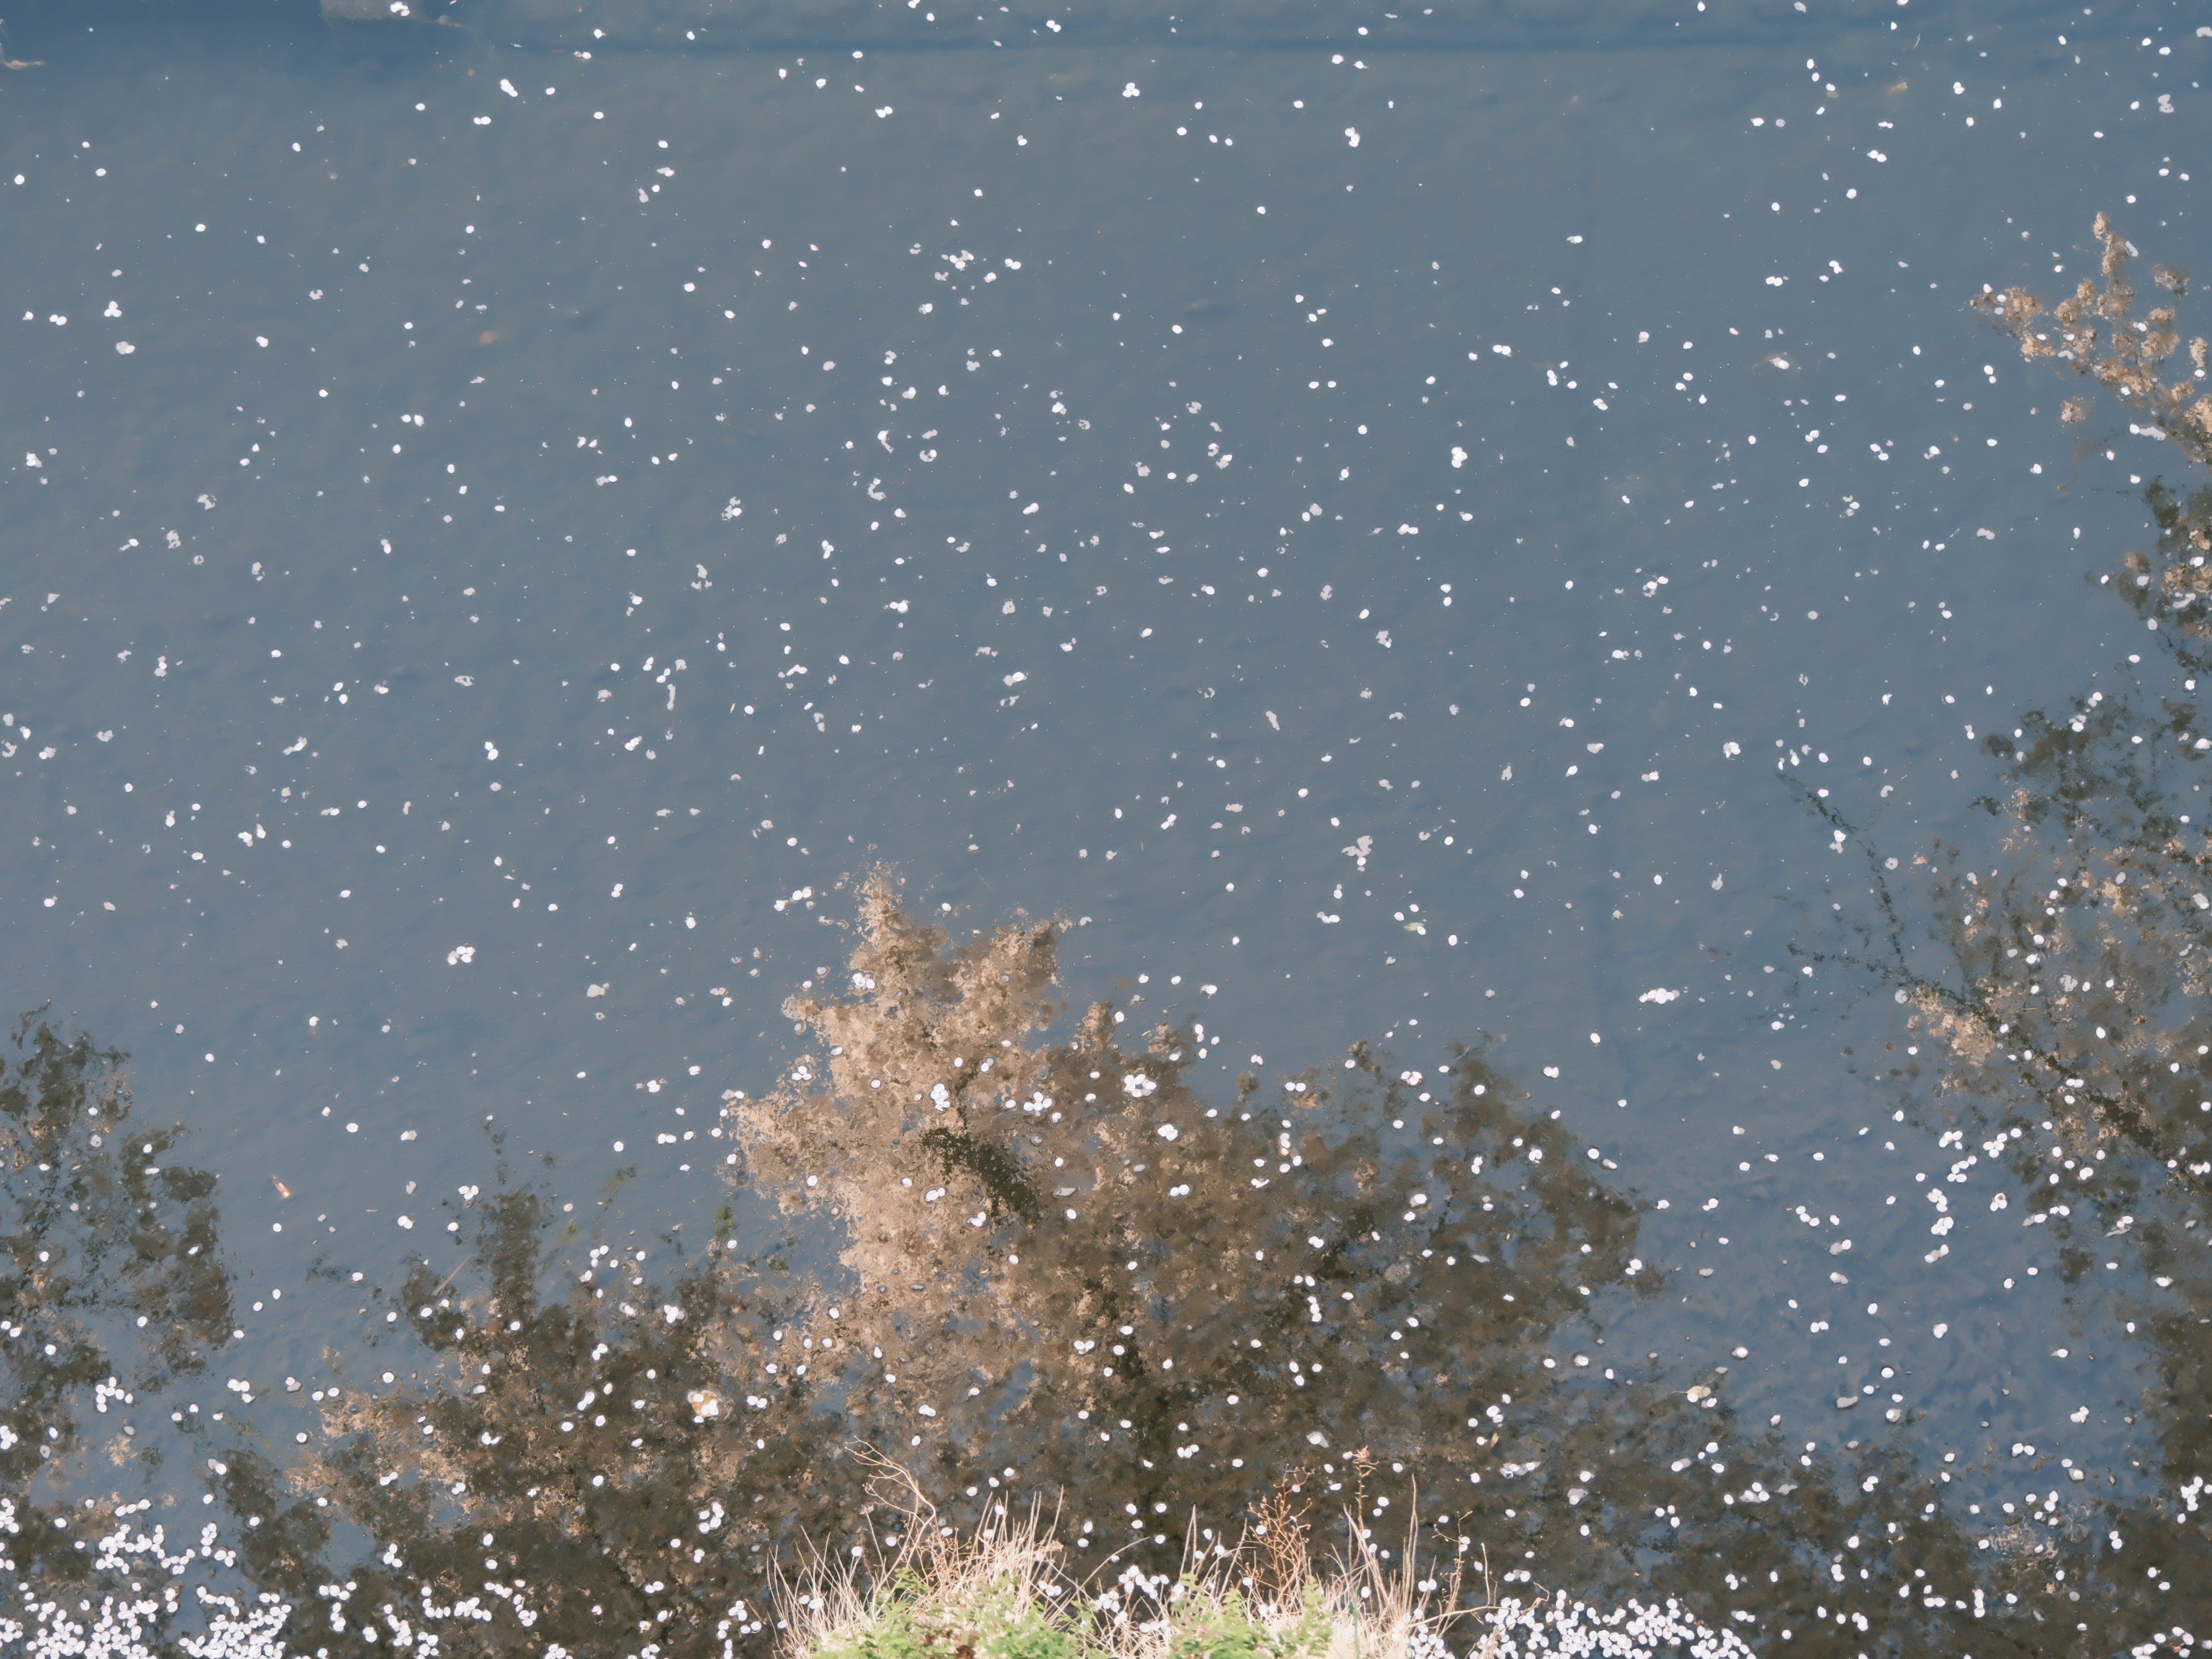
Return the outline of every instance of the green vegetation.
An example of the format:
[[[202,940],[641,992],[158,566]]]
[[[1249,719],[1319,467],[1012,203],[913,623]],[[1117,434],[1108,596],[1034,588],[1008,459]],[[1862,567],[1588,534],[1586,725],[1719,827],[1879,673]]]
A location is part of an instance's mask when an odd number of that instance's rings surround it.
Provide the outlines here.
[[[1193,1540],[1179,1576],[1151,1577],[1132,1565],[1102,1595],[1066,1575],[1063,1552],[1034,1510],[1020,1517],[998,1504],[981,1529],[964,1536],[940,1525],[933,1510],[912,1511],[890,1559],[870,1573],[859,1560],[824,1563],[780,1598],[788,1651],[808,1659],[1423,1659],[1445,1652],[1443,1626],[1481,1615],[1446,1611],[1457,1601],[1458,1578],[1418,1580],[1413,1549],[1395,1571],[1364,1541],[1350,1560],[1322,1572],[1312,1567],[1304,1526],[1279,1507],[1237,1548]]]

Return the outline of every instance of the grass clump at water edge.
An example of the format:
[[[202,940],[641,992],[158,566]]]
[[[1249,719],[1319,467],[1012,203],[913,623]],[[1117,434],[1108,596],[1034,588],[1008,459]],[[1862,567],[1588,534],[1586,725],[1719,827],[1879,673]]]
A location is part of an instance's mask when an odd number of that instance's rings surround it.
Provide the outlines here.
[[[1061,1567],[1062,1550],[1034,1512],[964,1537],[917,1526],[886,1568],[866,1584],[851,1567],[819,1570],[782,1598],[788,1650],[798,1659],[1440,1659],[1447,1651],[1423,1595],[1370,1559],[1363,1571],[1321,1576],[1299,1563],[1291,1581],[1261,1588],[1249,1552],[1194,1546],[1184,1571],[1173,1580],[1130,1566],[1102,1593],[1069,1577]]]
[[[872,1572],[857,1557],[839,1563],[821,1558],[778,1595],[784,1651],[793,1659],[1516,1659],[1523,1653],[1602,1654],[1632,1659],[1662,1652],[1697,1659],[1751,1659],[1751,1650],[1732,1633],[1704,1626],[1674,1603],[1602,1611],[1566,1598],[1492,1601],[1464,1596],[1463,1557],[1425,1575],[1416,1535],[1394,1565],[1353,1518],[1351,1550],[1325,1564],[1316,1561],[1302,1521],[1280,1504],[1275,1504],[1236,1547],[1192,1533],[1178,1576],[1152,1576],[1131,1565],[1109,1583],[1100,1573],[1076,1576],[1038,1508],[1018,1516],[1002,1504],[977,1532],[959,1534],[926,1508],[909,1510]]]

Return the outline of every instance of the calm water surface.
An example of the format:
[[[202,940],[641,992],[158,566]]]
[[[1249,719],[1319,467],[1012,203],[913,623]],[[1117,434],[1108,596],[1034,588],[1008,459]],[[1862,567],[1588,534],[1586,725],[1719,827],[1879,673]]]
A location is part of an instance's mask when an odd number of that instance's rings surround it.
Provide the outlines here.
[[[1764,1652],[2146,1653],[2212,1636],[2196,676],[2207,659],[2190,608],[2203,471],[2065,363],[2033,362],[1969,302],[2022,283],[2047,298],[2097,275],[2104,211],[2152,264],[2200,264],[2212,40],[2188,7],[1667,3],[1522,16],[470,1],[434,22],[325,26],[311,7],[52,5],[10,16],[0,79],[0,985],[58,1032],[127,1052],[130,1139],[179,1124],[175,1164],[213,1184],[162,1186],[51,1055],[14,1097],[6,1355],[21,1401],[1,1450],[32,1532],[83,1502],[151,1500],[245,1553],[222,1570],[286,1602],[448,1541],[441,1598],[474,1571],[470,1486],[404,1441],[418,1400],[475,1368],[417,1301],[491,1322],[482,1277],[501,1193],[544,1207],[547,1309],[629,1252],[635,1316],[588,1303],[606,1341],[675,1343],[661,1278],[743,1256],[750,1308],[870,1293],[858,1232],[873,1175],[889,1192],[919,1140],[818,1116],[794,1150],[764,1152],[844,1038],[785,1000],[850,994],[885,1022],[884,986],[854,984],[872,874],[915,922],[981,947],[1056,919],[1056,1024],[1109,1002],[1132,1056],[1160,1020],[1169,1098],[1256,1126],[1257,1160],[1224,1153],[1211,1262],[1267,1251],[1300,1273],[1309,1212],[1378,1251],[1423,1308],[1329,1330],[1349,1367],[1402,1383],[1300,1438],[1274,1416],[1218,1419],[1189,1480],[1164,1451],[1199,1392],[1133,1417],[1135,1449],[1085,1450],[1091,1376],[999,1405],[966,1430],[914,1420],[932,1495],[965,1515],[978,1475],[1010,1490],[1097,1480],[1078,1522],[1176,1546],[1193,1504],[1231,1532],[1272,1481],[1330,1506],[1363,1434],[1418,1505],[1489,1547],[1497,1589],[1686,1598],[1698,1618]],[[929,1364],[939,1407],[988,1371],[1011,1308],[1073,1330],[1113,1302],[1116,1249],[1058,1255],[981,1157],[937,1144],[982,1218],[902,1248],[1028,1251],[1053,1274],[1010,1302],[968,1294],[1005,1267],[950,1260],[969,1291],[884,1315],[966,1334]],[[668,1454],[768,1520],[674,1620],[647,1613],[582,1646],[516,1624],[447,1635],[447,1651],[716,1652],[758,1644],[766,1560],[803,1468]],[[1483,1225],[1479,1138],[1550,1216],[1547,1313],[1499,1325],[1475,1262],[1445,1248]],[[881,1420],[732,1340],[665,1365],[842,1434]],[[267,1651],[369,1651],[358,1614],[294,1613]],[[948,1022],[921,1095],[1022,1024]],[[337,1448],[434,1494],[382,1516]],[[1479,1416],[1522,1389],[1526,1474]],[[1220,1346],[1321,1324],[1221,1315]],[[289,1504],[302,1528],[256,1555],[249,1516]],[[19,1585],[70,1584],[85,1564],[42,1547]],[[1085,1156],[1163,1150],[1100,1119]],[[31,1178],[112,1169],[100,1200]]]

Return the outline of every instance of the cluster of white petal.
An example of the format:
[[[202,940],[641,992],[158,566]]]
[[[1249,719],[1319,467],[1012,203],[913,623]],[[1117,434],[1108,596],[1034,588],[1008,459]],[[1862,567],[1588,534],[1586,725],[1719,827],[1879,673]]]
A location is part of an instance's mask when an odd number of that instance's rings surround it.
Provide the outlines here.
[[[65,1589],[25,1582],[0,1544],[0,1652],[31,1659],[74,1659],[74,1656],[97,1655],[102,1659],[150,1659],[180,1650],[192,1659],[293,1659],[283,1633],[293,1610],[273,1595],[242,1595],[208,1582],[218,1571],[228,1579],[237,1555],[222,1546],[216,1525],[203,1525],[198,1542],[172,1553],[167,1529],[157,1522],[150,1533],[137,1531],[131,1517],[151,1507],[150,1501],[125,1507],[113,1530],[94,1543],[93,1571],[84,1584]],[[21,1526],[14,1501],[0,1497],[0,1538],[17,1536]],[[189,1596],[191,1610],[182,1621],[196,1628],[197,1634],[173,1635]]]
[[[1570,1600],[1563,1590],[1549,1599],[1526,1603],[1507,1597],[1489,1617],[1487,1636],[1495,1647],[1477,1647],[1499,1659],[1517,1659],[1536,1654],[1562,1659],[1650,1659],[1657,1655],[1683,1656],[1685,1659],[1753,1659],[1753,1650],[1731,1632],[1707,1627],[1673,1600],[1650,1607],[1632,1600],[1624,1607],[1606,1610]]]

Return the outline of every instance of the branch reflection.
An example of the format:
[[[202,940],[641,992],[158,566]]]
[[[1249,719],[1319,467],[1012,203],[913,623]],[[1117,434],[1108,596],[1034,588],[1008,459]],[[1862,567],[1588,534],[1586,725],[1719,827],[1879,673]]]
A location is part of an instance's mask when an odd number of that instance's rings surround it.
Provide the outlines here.
[[[378,1541],[345,1571],[351,1620],[466,1604],[489,1618],[442,1623],[443,1652],[499,1651],[515,1627],[575,1651],[643,1632],[670,1654],[764,1639],[773,1568],[802,1542],[872,1559],[902,1524],[870,1488],[882,1455],[910,1470],[951,1524],[978,1524],[996,1500],[1045,1493],[1074,1561],[1172,1571],[1187,1536],[1236,1538],[1253,1514],[1300,1515],[1322,1531],[1347,1508],[1387,1557],[1418,1510],[1431,1547],[1489,1564],[1469,1591],[1528,1595],[1560,1585],[1600,1603],[1676,1594],[1705,1620],[1823,1654],[1923,1639],[1972,1593],[1974,1550],[1936,1516],[1935,1488],[1899,1449],[1854,1444],[1840,1466],[1735,1419],[1723,1366],[1692,1384],[1607,1341],[1607,1322],[1667,1282],[1638,1252],[1637,1207],[1604,1163],[1475,1047],[1419,1071],[1367,1048],[1267,1090],[1251,1075],[1217,1102],[1197,1082],[1221,1039],[1195,1021],[1117,1042],[1122,1012],[1094,1005],[1055,1040],[1055,926],[1013,923],[962,943],[908,915],[884,878],[864,885],[846,995],[790,1004],[815,1044],[763,1098],[730,1095],[732,1201],[772,1197],[786,1222],[779,1249],[743,1260],[723,1241],[675,1269],[568,1235],[536,1195],[509,1192],[487,1210],[468,1269],[441,1281],[423,1264],[392,1307],[435,1364],[424,1375],[337,1393],[289,1510],[264,1528],[264,1579],[304,1600],[322,1583],[320,1516],[333,1513]],[[1899,1601],[1906,1580],[1949,1595]]]
[[[202,1371],[231,1329],[231,1284],[218,1239],[214,1176],[170,1160],[184,1131],[136,1123],[120,1054],[82,1034],[63,1035],[36,1011],[18,1019],[0,1069],[0,1492],[9,1502],[6,1556],[15,1571],[63,1586],[83,1581],[93,1566],[83,1543],[115,1521],[119,1498],[77,1490],[106,1471],[146,1468],[159,1457],[149,1443],[142,1449],[131,1407],[177,1378]]]

